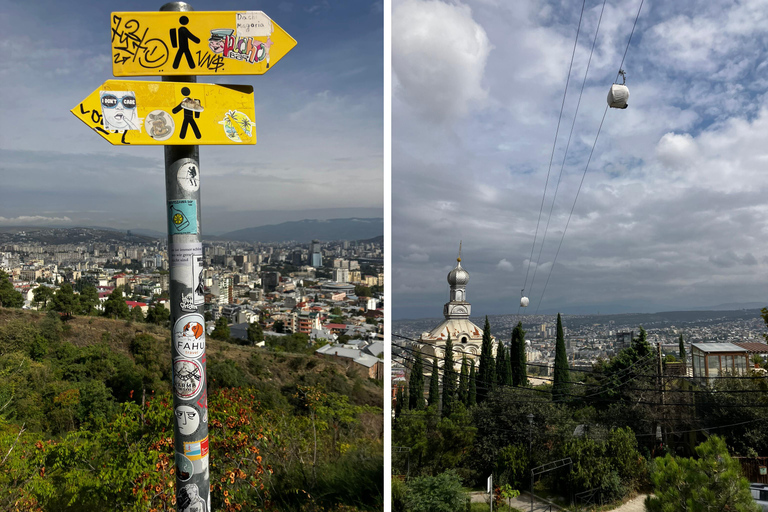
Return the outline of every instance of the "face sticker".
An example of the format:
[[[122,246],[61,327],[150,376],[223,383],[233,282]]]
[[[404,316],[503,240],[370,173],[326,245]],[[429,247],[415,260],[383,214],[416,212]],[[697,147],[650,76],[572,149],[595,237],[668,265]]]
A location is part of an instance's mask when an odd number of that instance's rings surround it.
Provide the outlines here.
[[[175,457],[177,477],[180,481],[184,482],[190,479],[194,473],[194,466],[192,462],[184,455],[176,451]]]
[[[177,181],[182,189],[188,192],[194,192],[199,190],[199,170],[198,165],[193,162],[186,162],[180,166],[177,172]]]
[[[168,139],[173,135],[175,128],[175,124],[170,114],[162,110],[154,110],[147,115],[144,124],[146,131],[152,138],[159,141],[163,141]]]
[[[204,317],[197,313],[181,316],[175,323],[174,326],[173,336],[174,346],[178,355],[193,358],[199,358],[205,351],[205,336]]]
[[[254,124],[246,114],[235,110],[230,110],[224,115],[224,119],[218,123],[222,125],[228,138],[234,142],[243,142],[242,138],[252,138],[253,132]]]
[[[203,387],[203,369],[202,364],[194,360],[188,359],[177,359],[174,361],[173,376],[173,383],[176,396],[183,399],[195,398]]]
[[[190,406],[183,405],[175,408],[176,422],[182,435],[191,435],[197,430],[200,424],[200,414],[196,409]]]
[[[141,131],[142,123],[142,119],[138,119],[136,98],[134,92],[130,91],[100,91],[100,97],[104,127],[108,131],[117,131],[136,130]]]
[[[168,201],[169,235],[186,234],[198,234],[196,200],[172,200]]]

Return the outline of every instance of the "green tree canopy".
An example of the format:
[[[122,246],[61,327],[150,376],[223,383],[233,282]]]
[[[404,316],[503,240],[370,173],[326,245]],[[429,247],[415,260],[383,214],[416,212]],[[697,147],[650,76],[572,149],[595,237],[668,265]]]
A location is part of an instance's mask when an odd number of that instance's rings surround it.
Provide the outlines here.
[[[210,336],[214,339],[226,341],[230,338],[230,328],[226,317],[222,316],[216,320],[214,329]]]
[[[570,389],[570,377],[562,324],[561,316],[558,312],[557,321],[556,348],[554,372],[553,397],[554,401],[563,401],[567,400]]]
[[[450,416],[453,410],[455,396],[456,394],[456,377],[454,369],[453,352],[453,344],[449,333],[446,341],[445,350],[443,361],[442,398],[442,413],[444,417]]]
[[[24,299],[21,293],[15,290],[8,275],[0,269],[0,307],[15,308],[21,308],[24,303]]]
[[[651,478],[654,488],[654,496],[650,496],[645,500],[646,509],[650,512],[682,511],[691,512],[719,512],[723,511],[742,512],[759,512],[760,508],[751,497],[748,480],[741,476],[740,463],[729,455],[724,439],[713,435],[710,439],[696,447],[698,458],[688,458],[674,457],[668,453],[664,458],[656,458]]]
[[[123,288],[118,285],[112,292],[103,304],[103,315],[110,318],[117,319],[126,319],[130,318],[130,310],[123,296]]]
[[[492,338],[490,325],[486,314],[482,340],[480,360],[479,365],[477,379],[479,385],[477,389],[477,402],[481,403],[485,400],[489,388],[493,385],[494,381],[493,375],[494,371],[494,360],[492,350]]]
[[[53,298],[54,294],[53,289],[45,285],[41,285],[34,289],[33,294],[33,299],[38,305],[38,309],[45,309],[49,301]]]
[[[431,406],[439,404],[439,369],[438,365],[437,358],[434,358],[432,364],[428,400],[428,405]]]
[[[512,333],[511,361],[512,379],[513,386],[528,386],[527,373],[527,366],[525,340],[525,332],[522,327],[522,323],[518,322]]]
[[[91,284],[84,284],[81,288],[78,298],[79,304],[79,314],[88,315],[94,314],[99,303],[99,298],[97,289]]]
[[[415,351],[415,359],[408,383],[409,387],[408,391],[409,399],[409,408],[415,410],[422,410],[424,407],[424,383],[423,364],[421,355],[419,351]]]
[[[68,283],[63,283],[54,295],[51,304],[51,308],[52,310],[64,313],[66,317],[71,317],[78,308],[78,300],[74,293],[72,286]]]
[[[264,335],[263,330],[261,326],[258,322],[252,322],[248,324],[247,331],[247,335],[248,341],[252,344],[261,343],[259,342],[264,341]]]

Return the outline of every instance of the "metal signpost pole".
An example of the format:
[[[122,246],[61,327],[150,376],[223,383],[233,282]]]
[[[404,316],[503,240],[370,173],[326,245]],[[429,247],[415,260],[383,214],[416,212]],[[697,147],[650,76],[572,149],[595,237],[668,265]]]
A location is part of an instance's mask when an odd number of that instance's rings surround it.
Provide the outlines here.
[[[168,219],[168,254],[170,273],[169,292],[171,309],[172,371],[174,398],[174,440],[176,471],[176,505],[179,512],[190,510],[203,510],[210,512],[210,477],[208,463],[208,421],[204,308],[201,225],[199,145],[173,145],[164,147],[165,158],[166,212]],[[162,6],[160,11],[193,11],[192,6],[183,2],[172,2]],[[162,81],[196,83],[196,76],[163,76]]]

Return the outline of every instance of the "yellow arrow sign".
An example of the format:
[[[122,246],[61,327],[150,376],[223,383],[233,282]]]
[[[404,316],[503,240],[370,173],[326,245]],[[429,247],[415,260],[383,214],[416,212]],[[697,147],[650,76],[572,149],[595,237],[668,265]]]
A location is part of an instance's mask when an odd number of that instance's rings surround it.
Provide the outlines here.
[[[249,86],[217,85],[210,84],[108,80],[71,111],[77,117],[114,145],[231,145],[256,144],[255,118],[253,88]]]
[[[263,74],[297,44],[295,40],[261,11],[202,12],[112,12],[111,25],[111,36],[113,71],[114,76],[181,75],[204,75]]]

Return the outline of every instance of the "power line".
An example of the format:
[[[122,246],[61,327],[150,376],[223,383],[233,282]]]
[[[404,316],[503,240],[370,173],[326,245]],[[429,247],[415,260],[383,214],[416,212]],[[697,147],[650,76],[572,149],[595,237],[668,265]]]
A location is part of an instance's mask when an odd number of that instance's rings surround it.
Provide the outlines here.
[[[542,200],[530,256],[523,290],[527,287],[527,282],[538,232],[546,195],[547,188],[553,160],[562,117],[573,63],[585,7],[586,0],[583,0],[578,26],[566,79],[566,83],[560,111],[550,159]],[[518,305],[518,317],[520,307]]]

